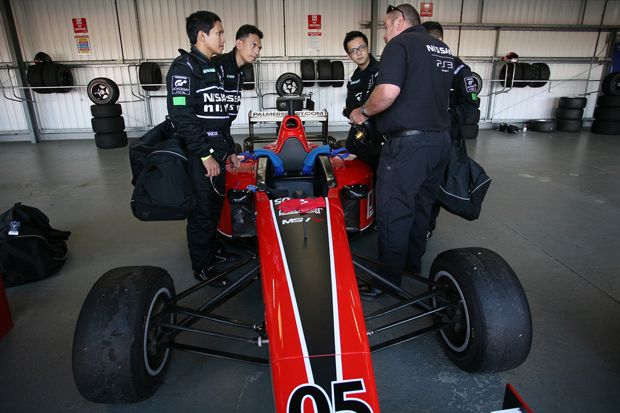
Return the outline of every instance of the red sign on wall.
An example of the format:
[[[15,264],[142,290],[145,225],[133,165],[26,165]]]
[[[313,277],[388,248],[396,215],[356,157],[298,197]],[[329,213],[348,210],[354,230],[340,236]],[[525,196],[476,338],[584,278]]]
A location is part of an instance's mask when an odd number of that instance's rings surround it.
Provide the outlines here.
[[[308,15],[308,29],[310,30],[314,29],[319,30],[321,29],[321,15]]]
[[[420,5],[420,13],[419,13],[421,17],[432,17],[433,13],[433,3],[431,2],[421,2]]]
[[[74,33],[88,33],[86,18],[72,18],[72,21]]]

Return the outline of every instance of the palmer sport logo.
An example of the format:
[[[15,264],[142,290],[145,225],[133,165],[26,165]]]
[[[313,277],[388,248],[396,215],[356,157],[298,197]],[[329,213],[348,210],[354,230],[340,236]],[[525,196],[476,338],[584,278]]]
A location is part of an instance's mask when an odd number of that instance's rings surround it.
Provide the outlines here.
[[[175,95],[183,94],[184,95],[190,95],[190,78],[186,76],[182,76],[174,75],[172,78],[172,94]]]

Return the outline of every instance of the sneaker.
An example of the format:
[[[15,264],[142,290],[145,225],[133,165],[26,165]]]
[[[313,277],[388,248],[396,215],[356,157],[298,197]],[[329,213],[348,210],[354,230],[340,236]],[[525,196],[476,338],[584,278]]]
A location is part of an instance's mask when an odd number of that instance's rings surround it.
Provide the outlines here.
[[[221,277],[216,280],[210,281],[219,276],[220,273],[216,270],[215,270],[214,266],[210,266],[210,267],[206,269],[202,269],[202,270],[198,272],[194,272],[194,276],[198,281],[203,282],[207,282],[208,285],[215,287],[221,288],[227,286],[229,281],[226,277]]]
[[[214,258],[214,264],[232,264],[241,260],[241,256],[237,254],[226,251],[221,248],[215,253]]]

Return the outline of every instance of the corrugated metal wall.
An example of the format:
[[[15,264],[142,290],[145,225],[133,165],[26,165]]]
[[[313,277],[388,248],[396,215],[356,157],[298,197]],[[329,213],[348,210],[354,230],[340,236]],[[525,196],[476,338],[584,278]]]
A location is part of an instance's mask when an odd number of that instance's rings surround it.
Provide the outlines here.
[[[166,113],[164,90],[145,93],[138,88],[136,66],[142,60],[155,60],[160,63],[164,77],[170,62],[177,54],[177,48],[189,48],[184,27],[185,19],[191,12],[202,9],[213,10],[223,19],[227,38],[226,49],[232,48],[236,28],[245,23],[257,24],[265,34],[262,57],[256,67],[262,98],[254,91],[244,91],[241,113],[275,105],[274,87],[277,77],[284,72],[300,73],[299,57],[339,59],[345,62],[345,79],[356,69],[342,50],[342,39],[348,30],[361,30],[371,37],[371,0],[344,0],[336,2],[324,0],[99,0],[11,0],[24,59],[31,60],[37,51],[46,51],[53,59],[70,65],[77,86],[68,94],[35,95],[35,105],[42,132],[90,131],[90,102],[83,87],[94,77],[110,77],[121,86],[121,103],[128,130],[143,130],[162,120]],[[588,31],[540,31],[517,28],[499,29],[491,27],[446,28],[444,41],[484,78],[482,114],[484,119],[495,121],[551,117],[558,96],[581,94],[597,90],[602,71],[601,64],[591,65],[586,59],[605,56],[609,33]],[[508,24],[620,25],[620,2],[600,0],[523,0],[517,1],[435,0],[432,19],[443,23]],[[516,89],[501,94],[501,89],[490,87],[498,75],[497,57],[513,50],[528,62],[549,60],[552,81],[548,87]],[[312,94],[317,108],[328,108],[331,117],[330,126],[344,129],[348,122],[340,115],[347,89],[315,86],[303,91]],[[0,132],[25,130],[26,124],[22,104],[0,97]],[[91,54],[78,54],[71,18],[86,18]],[[384,48],[382,21],[389,0],[377,0],[377,14],[380,24],[375,37],[378,56]],[[0,79],[8,96],[13,96],[9,86],[17,84],[15,69],[0,68]],[[10,59],[3,29],[0,38],[0,63],[14,66]],[[309,30],[307,17],[312,14],[321,15],[321,29]],[[243,114],[235,123],[236,128],[246,129],[247,120]],[[592,114],[593,102],[589,102],[586,117]],[[309,32],[321,34],[310,39]],[[408,1],[417,7],[421,1]]]

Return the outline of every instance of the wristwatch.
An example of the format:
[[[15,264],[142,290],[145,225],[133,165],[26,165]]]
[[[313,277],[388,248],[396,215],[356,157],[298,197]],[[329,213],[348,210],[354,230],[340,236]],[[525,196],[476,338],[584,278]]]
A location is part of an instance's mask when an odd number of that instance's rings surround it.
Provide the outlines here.
[[[367,117],[371,117],[370,116],[366,111],[365,105],[362,105],[360,108],[360,113],[365,116]]]

